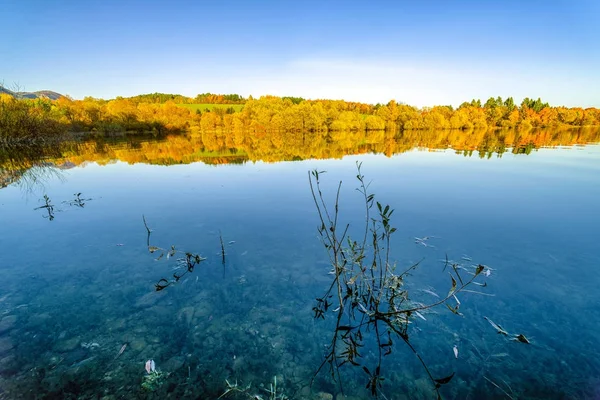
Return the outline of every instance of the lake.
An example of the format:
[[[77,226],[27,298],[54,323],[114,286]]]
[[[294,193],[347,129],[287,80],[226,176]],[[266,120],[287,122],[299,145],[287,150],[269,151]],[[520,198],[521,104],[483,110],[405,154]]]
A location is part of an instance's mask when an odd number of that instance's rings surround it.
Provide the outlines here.
[[[451,282],[444,259],[489,267],[485,285],[460,294],[460,316],[442,306],[428,310],[409,324],[410,340],[437,379],[456,373],[440,391],[444,398],[600,399],[600,248],[600,145],[579,140],[512,146],[482,145],[483,135],[475,145],[444,139],[370,137],[345,144],[342,139],[317,147],[280,144],[241,146],[213,143],[220,135],[211,138],[186,135],[157,139],[127,139],[70,143],[58,149],[36,151],[40,157],[5,155],[0,194],[0,241],[2,245],[0,297],[0,399],[59,398],[218,398],[246,399],[257,394],[268,400],[271,383],[292,399],[342,399],[340,386],[331,380],[327,367],[309,384],[330,344],[335,313],[315,321],[313,308],[333,280],[328,255],[318,237],[319,218],[310,192],[308,171],[327,171],[320,177],[325,199],[332,207],[340,180],[340,219],[356,237],[365,216],[356,178],[358,162],[376,200],[393,208],[390,255],[401,271],[421,259],[422,263],[404,282],[413,300],[428,304],[445,297]],[[401,340],[395,340],[392,354],[383,358],[381,394],[388,399],[435,399],[435,391],[421,363]],[[362,368],[341,367],[344,393],[351,399],[370,397]],[[186,251],[206,258],[188,272],[184,260]],[[372,362],[377,350],[367,343],[360,353],[366,363]],[[148,374],[144,366],[153,359],[158,373]],[[502,336],[484,317],[510,333]],[[510,339],[522,333],[531,343]],[[161,291],[155,290],[158,283],[171,283]]]

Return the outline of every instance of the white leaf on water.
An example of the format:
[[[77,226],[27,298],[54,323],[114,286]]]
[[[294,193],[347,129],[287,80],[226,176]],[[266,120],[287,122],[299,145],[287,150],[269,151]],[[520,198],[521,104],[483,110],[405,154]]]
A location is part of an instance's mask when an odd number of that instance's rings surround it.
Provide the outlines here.
[[[415,314],[419,317],[425,321],[426,321],[426,319],[420,312],[416,311],[415,310]]]

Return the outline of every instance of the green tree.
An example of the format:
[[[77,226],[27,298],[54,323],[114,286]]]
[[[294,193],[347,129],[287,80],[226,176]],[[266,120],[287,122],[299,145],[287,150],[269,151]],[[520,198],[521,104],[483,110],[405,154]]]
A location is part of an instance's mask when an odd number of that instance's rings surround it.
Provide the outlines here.
[[[508,110],[509,113],[513,111],[516,107],[516,106],[512,97],[508,97],[504,102],[504,106],[506,106]]]

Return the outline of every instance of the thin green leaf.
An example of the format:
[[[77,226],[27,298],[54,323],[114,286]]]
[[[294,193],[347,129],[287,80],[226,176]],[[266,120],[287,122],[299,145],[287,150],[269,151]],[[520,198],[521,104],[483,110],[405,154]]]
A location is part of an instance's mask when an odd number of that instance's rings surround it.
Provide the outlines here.
[[[457,287],[457,283],[454,277],[450,274],[452,282],[452,285],[450,291],[449,290],[449,295],[450,295],[455,291]]]

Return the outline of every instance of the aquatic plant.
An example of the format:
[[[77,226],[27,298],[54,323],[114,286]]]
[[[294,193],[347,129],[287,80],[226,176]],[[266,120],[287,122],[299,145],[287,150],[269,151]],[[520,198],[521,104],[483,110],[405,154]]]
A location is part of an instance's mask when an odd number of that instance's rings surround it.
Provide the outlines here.
[[[84,205],[85,207],[87,201],[91,201],[93,199],[89,198],[81,198],[81,192],[74,194],[75,198],[73,200],[62,202],[75,207],[84,208]]]
[[[44,218],[48,218],[51,221],[55,218],[54,211],[55,213],[54,206],[51,201],[51,200],[47,194],[43,194],[45,195],[43,197],[45,205],[35,208],[34,210],[42,209],[46,209],[47,213],[47,215],[43,215]]]
[[[43,215],[43,217],[49,219],[50,221],[54,220],[55,216],[55,212],[64,210],[54,208],[57,207],[53,204],[50,198],[46,193],[43,197],[44,205],[34,208],[34,210],[43,209],[47,210],[47,215]],[[81,193],[74,194],[75,198],[74,200],[66,201],[62,201],[62,205],[63,204],[80,208],[84,208],[87,201],[94,200],[90,198],[81,198]]]
[[[160,291],[177,282],[185,275],[194,271],[194,267],[207,259],[198,254],[189,252],[183,252],[175,248],[175,245],[171,245],[169,249],[167,249],[156,246],[150,245],[150,239],[152,231],[148,226],[145,216],[142,214],[143,222],[147,232],[147,246],[149,254],[153,254],[156,252],[160,252],[159,256],[154,260],[160,260],[166,255],[167,260],[179,253],[185,256],[177,259],[178,266],[172,276],[173,279],[161,278],[155,285],[155,290]],[[222,248],[222,254],[223,266],[225,263],[225,254],[223,246]],[[179,270],[183,270],[183,272],[179,272]],[[221,245],[222,243],[222,236],[221,238]]]
[[[496,333],[506,336],[512,336],[511,340],[514,341],[520,342],[526,344],[531,344],[531,343],[527,337],[523,334],[510,334],[503,328],[499,325],[497,324],[487,317],[484,316],[484,320],[485,318],[491,326],[498,332]]]
[[[338,185],[333,208],[327,205],[321,189],[321,177],[325,171],[309,171],[310,188],[320,222],[318,229],[319,236],[329,256],[332,280],[324,294],[316,300],[316,305],[312,308],[315,319],[324,319],[332,310],[336,322],[326,354],[313,376],[311,383],[327,364],[333,380],[338,382],[343,393],[343,387],[339,368],[346,364],[361,368],[367,376],[366,387],[374,397],[379,396],[384,378],[382,368],[382,358],[392,353],[396,339],[400,339],[420,362],[438,398],[441,398],[440,387],[449,383],[454,376],[455,371],[440,378],[434,375],[412,341],[409,325],[415,317],[424,319],[422,312],[435,307],[443,306],[455,315],[462,315],[459,310],[461,304],[457,296],[472,283],[479,283],[481,288],[487,284],[474,281],[489,274],[489,268],[481,264],[466,266],[445,259],[443,273],[449,273],[450,290],[433,303],[425,304],[411,300],[411,293],[404,283],[411,273],[419,266],[422,260],[398,272],[395,264],[390,259],[390,238],[396,230],[391,224],[391,218],[394,211],[389,205],[383,205],[375,200],[375,195],[369,192],[369,185],[362,174],[361,163],[357,163],[358,190],[364,203],[365,211],[364,228],[358,241],[350,237],[348,224],[342,224],[339,217],[339,205],[342,182]],[[363,356],[361,348],[369,344],[376,346],[376,362],[368,361]],[[427,245],[427,238],[415,238],[416,244]]]
[[[143,377],[141,387],[143,391],[149,392],[153,392],[159,389],[164,382],[166,377],[160,370],[155,369]]]
[[[227,387],[224,393],[219,396],[219,399],[227,396],[234,393],[240,393],[245,397],[254,400],[287,400],[290,398],[280,390],[278,393],[277,382],[277,376],[273,376],[273,382],[269,384],[269,389],[263,388],[261,389],[266,393],[266,397],[251,390],[252,385],[250,384],[244,387],[242,387],[238,384],[237,379],[233,384],[226,379],[225,382]]]

